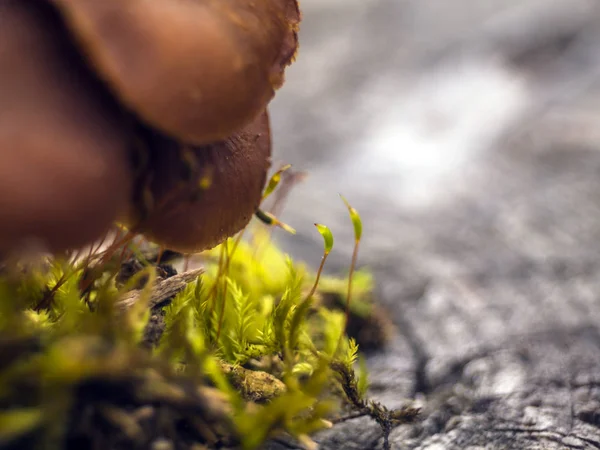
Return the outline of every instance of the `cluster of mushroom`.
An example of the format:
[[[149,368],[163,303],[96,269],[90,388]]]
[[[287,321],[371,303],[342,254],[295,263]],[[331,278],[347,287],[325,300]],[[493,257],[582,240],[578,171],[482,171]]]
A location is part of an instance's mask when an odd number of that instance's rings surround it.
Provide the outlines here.
[[[167,248],[188,253],[212,247],[245,226],[259,204],[270,164],[271,144],[267,106],[284,79],[284,70],[294,59],[300,15],[296,0],[0,0],[0,251],[10,251],[34,241],[55,252],[84,245],[102,236],[116,220]]]

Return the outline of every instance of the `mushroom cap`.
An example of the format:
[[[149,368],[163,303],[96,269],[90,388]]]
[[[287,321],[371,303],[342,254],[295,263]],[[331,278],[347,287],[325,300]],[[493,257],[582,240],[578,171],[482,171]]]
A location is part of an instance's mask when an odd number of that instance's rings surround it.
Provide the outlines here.
[[[119,213],[125,209],[131,192],[126,133],[120,124],[119,111],[80,61],[64,32],[60,29],[55,11],[44,3],[19,0],[1,0],[0,8],[0,251],[11,251],[32,241],[53,252],[80,246],[102,235]]]
[[[154,208],[147,213],[141,222],[131,221],[135,229],[153,241],[167,248],[184,253],[193,253],[214,247],[246,226],[260,203],[270,163],[271,145],[269,119],[266,111],[245,127],[222,141],[204,146],[173,149],[155,148],[152,164],[155,169],[149,188],[152,196]],[[164,141],[161,147],[178,145],[173,141]],[[187,152],[182,159],[181,152]]]
[[[88,0],[51,0],[58,8],[86,58],[124,104],[146,123],[179,140],[195,145],[200,145],[226,138],[261,113],[274,95],[274,90],[282,85],[284,68],[293,59],[297,46],[297,32],[300,15],[296,0]]]

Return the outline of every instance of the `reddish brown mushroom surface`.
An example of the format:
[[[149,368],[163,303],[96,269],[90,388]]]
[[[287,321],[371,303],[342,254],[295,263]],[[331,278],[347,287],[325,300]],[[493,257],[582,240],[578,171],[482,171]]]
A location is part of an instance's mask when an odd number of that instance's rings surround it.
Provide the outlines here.
[[[246,127],[222,141],[204,146],[174,148],[177,144],[171,141],[164,141],[159,148],[154,149],[155,159],[151,165],[161,168],[152,177],[147,187],[151,200],[150,210],[137,215],[130,223],[138,231],[167,248],[185,253],[197,252],[215,246],[247,225],[260,202],[270,162],[271,144],[268,114],[264,112]]]
[[[50,250],[56,250],[82,245],[105,231],[118,213],[125,209],[130,193],[130,178],[125,131],[118,122],[119,111],[97,94],[97,87],[78,63],[68,43],[52,21],[47,8],[29,8],[25,0],[0,1],[0,249],[35,244]]]
[[[282,84],[284,67],[290,63],[296,50],[299,13],[296,0],[177,0],[165,1],[129,0],[52,0],[59,8],[83,51],[99,74],[126,105],[152,126],[191,144],[203,144],[224,138],[242,127],[262,111],[274,95],[274,90]]]
[[[296,0],[0,0],[0,252],[10,251],[31,240],[54,252],[77,247],[101,237],[113,221],[128,218],[131,225],[162,245],[185,251],[198,251],[215,245],[244,227],[259,204],[269,164],[270,136],[266,107],[283,81],[285,67],[292,62],[297,48],[297,34],[300,15]],[[212,183],[198,185],[197,174],[210,174]],[[151,164],[138,165],[139,156]]]

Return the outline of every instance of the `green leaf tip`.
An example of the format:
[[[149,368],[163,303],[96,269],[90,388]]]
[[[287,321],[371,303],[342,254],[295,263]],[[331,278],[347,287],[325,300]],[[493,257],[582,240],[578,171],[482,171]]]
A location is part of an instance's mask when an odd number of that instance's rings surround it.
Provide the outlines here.
[[[356,209],[352,207],[345,197],[341,194],[339,194],[341,198],[345,204],[348,209],[351,220],[353,224],[355,237],[356,242],[361,240],[362,234],[362,221],[360,215]]]
[[[326,225],[315,223],[315,226],[323,238],[324,242],[324,250],[327,255],[332,249],[334,244],[334,240],[333,235],[330,230]]]
[[[282,174],[291,168],[291,164],[287,164],[282,167],[273,174],[268,182],[262,198],[263,200],[270,196],[280,183]]]

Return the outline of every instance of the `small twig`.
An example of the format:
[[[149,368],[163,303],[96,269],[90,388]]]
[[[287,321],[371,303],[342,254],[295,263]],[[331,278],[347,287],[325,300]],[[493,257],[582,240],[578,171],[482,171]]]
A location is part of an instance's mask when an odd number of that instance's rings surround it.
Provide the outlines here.
[[[204,268],[200,268],[174,276],[158,282],[153,288],[150,296],[149,307],[151,308],[184,290],[188,283],[193,281],[204,272]],[[133,306],[139,299],[142,293],[142,290],[134,290],[129,292],[119,300],[118,307],[124,310]]]
[[[390,450],[389,438],[392,428],[398,425],[412,423],[418,419],[421,410],[410,405],[397,409],[390,410],[378,402],[365,400],[358,390],[358,383],[354,371],[346,365],[336,361],[331,363],[331,367],[339,376],[341,385],[347,399],[352,407],[356,409],[356,414],[370,416],[381,427],[383,434],[383,449]]]
[[[368,416],[370,416],[370,412],[367,408],[363,410],[354,412],[337,418],[331,419],[332,424],[336,424],[344,422],[358,418]]]

